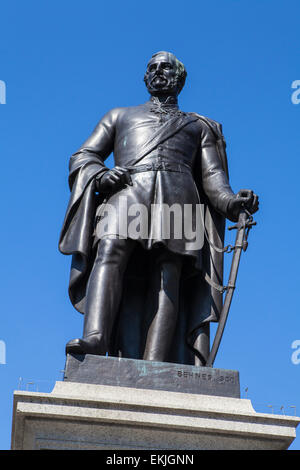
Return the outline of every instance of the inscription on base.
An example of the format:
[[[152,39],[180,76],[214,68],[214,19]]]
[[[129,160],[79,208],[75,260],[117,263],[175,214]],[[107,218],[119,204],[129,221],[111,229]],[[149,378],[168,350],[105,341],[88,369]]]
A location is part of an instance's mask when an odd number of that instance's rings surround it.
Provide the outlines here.
[[[234,384],[236,379],[232,376],[228,375],[222,375],[214,377],[213,376],[212,374],[206,373],[197,372],[181,370],[177,370],[177,376],[181,378],[188,379],[196,379],[205,381],[216,382],[220,384],[230,383]]]

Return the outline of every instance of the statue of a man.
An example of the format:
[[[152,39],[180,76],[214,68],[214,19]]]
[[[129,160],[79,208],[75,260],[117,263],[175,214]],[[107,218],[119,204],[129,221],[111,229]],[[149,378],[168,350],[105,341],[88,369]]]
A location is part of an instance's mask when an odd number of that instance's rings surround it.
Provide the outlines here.
[[[61,234],[59,247],[61,252],[72,256],[69,290],[70,299],[75,308],[84,315],[83,337],[69,341],[66,346],[66,353],[107,355],[149,360],[204,365],[209,353],[209,322],[218,320],[222,305],[222,293],[213,286],[222,284],[225,218],[235,221],[244,206],[253,214],[258,208],[258,197],[248,189],[235,194],[229,186],[225,145],[220,124],[195,113],[179,111],[177,98],[184,85],[186,77],[185,66],[170,52],[157,52],[149,61],[144,80],[151,96],[149,101],[139,106],[112,109],[102,118],[89,138],[71,158],[69,182],[71,195]],[[125,236],[117,223],[105,233],[99,229],[107,204],[121,214],[126,199],[126,207],[143,207],[147,216],[147,227],[142,227],[140,236]],[[196,231],[202,231],[204,242],[195,248],[184,230],[180,237],[172,225],[167,237],[159,228],[165,223],[165,206],[193,209],[189,212],[189,222]],[[113,151],[115,166],[109,170],[103,163]],[[196,207],[201,207],[202,225],[198,223]]]

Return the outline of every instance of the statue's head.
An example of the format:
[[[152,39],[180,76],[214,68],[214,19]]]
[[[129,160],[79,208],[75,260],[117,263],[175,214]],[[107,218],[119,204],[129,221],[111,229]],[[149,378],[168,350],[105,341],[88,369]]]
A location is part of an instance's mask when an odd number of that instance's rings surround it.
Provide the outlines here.
[[[187,74],[186,70],[183,64],[177,59],[175,55],[169,52],[162,51],[153,55],[148,63],[146,72],[144,78],[145,83],[150,94],[155,96],[171,94],[177,96],[183,88]]]

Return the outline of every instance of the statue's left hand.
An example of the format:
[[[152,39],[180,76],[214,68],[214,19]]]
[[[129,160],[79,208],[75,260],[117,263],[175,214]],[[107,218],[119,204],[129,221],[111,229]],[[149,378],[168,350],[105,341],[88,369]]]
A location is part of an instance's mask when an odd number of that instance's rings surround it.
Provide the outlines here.
[[[245,189],[246,190],[241,190],[233,197],[229,203],[228,207],[228,211],[229,217],[232,221],[237,222],[240,212],[245,208],[252,214],[258,210],[259,206],[259,200],[257,195],[251,190]]]

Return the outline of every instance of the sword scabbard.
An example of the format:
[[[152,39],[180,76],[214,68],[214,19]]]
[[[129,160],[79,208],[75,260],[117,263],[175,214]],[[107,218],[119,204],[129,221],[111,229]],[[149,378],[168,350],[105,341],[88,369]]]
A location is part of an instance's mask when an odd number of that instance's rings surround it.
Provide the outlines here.
[[[234,249],[234,251],[225,298],[220,316],[218,326],[212,347],[206,365],[208,367],[212,367],[219,348],[224,331],[235,287],[238,270],[240,261],[241,253],[245,246],[245,234],[246,228],[250,227],[254,224],[248,225],[247,222],[248,216],[246,211],[241,211],[238,222],[235,226],[228,228],[231,230],[236,227],[237,231]]]

